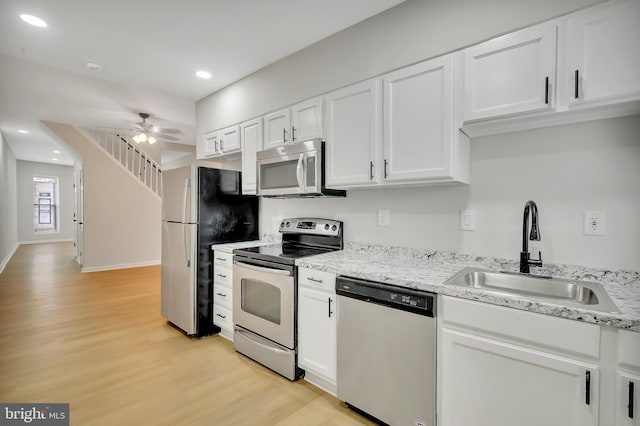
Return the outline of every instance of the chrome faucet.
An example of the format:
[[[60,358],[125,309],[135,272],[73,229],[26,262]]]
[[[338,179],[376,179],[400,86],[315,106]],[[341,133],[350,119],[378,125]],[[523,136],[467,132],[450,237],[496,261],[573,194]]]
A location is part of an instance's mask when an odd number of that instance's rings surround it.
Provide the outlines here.
[[[541,252],[540,251],[538,260],[530,259],[530,254],[528,248],[528,243],[527,239],[534,241],[541,241],[540,232],[538,226],[538,212],[536,203],[530,199],[524,207],[523,228],[523,239],[522,250],[520,254],[520,273],[530,273],[530,265],[535,266],[542,266]],[[528,236],[528,220],[530,211],[531,213],[531,228],[530,233]]]

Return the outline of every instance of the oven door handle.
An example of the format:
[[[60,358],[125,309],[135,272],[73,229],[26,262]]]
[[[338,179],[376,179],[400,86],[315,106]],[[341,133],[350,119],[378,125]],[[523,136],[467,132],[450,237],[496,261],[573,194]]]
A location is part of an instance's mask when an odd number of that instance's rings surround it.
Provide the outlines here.
[[[237,261],[236,260],[236,264],[244,268],[245,268],[259,272],[278,275],[286,276],[290,276],[292,275],[290,271],[282,270],[278,269],[266,268],[248,264],[243,262]]]

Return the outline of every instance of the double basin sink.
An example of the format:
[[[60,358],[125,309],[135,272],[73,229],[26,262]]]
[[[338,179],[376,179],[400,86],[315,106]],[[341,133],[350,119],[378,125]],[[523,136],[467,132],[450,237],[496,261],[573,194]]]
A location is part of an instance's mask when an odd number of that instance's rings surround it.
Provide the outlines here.
[[[475,289],[494,294],[528,298],[535,301],[547,302],[572,307],[578,307],[586,309],[610,313],[616,313],[620,312],[601,284],[593,282],[563,279],[543,276],[506,272],[499,272],[473,267],[464,269],[445,282],[445,285],[450,285]]]

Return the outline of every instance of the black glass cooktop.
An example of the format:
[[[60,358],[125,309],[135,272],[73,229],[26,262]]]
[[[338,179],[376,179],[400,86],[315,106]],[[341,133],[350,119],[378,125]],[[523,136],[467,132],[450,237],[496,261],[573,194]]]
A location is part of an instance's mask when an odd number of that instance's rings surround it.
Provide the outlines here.
[[[334,249],[305,246],[289,244],[272,244],[274,245],[259,246],[232,250],[234,254],[245,256],[251,258],[293,265],[296,259],[300,258],[329,252]]]

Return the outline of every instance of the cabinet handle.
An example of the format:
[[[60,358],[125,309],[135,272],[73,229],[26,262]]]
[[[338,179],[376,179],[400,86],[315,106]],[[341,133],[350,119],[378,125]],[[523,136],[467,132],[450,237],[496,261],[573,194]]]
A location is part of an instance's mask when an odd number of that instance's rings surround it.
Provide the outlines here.
[[[215,142],[215,150],[217,153],[218,149],[218,145],[219,143],[217,139]]]
[[[292,142],[296,140],[295,133],[296,130],[294,126],[292,126]]]
[[[217,257],[216,256],[216,260],[223,261],[227,260],[225,258]]]
[[[223,151],[223,140],[221,137],[220,142],[220,151]]]
[[[373,161],[370,161],[370,180],[373,180],[374,178],[374,166]]]
[[[286,137],[287,131],[284,127],[283,129],[283,142],[287,143],[286,142],[287,140]]]
[[[332,313],[333,313],[331,309],[332,300],[330,296],[328,299],[328,317],[331,318]]]
[[[545,77],[545,104],[549,104],[549,76]]]
[[[226,294],[219,292],[215,294],[222,297],[226,297]]]
[[[574,97],[575,99],[579,99],[579,70],[575,70],[574,75],[575,75],[574,90]]]
[[[633,381],[629,381],[628,388],[628,417],[632,419],[634,418],[634,383]]]
[[[384,178],[386,179],[388,175],[388,170],[387,172],[388,166],[388,160],[386,159],[384,159]]]
[[[218,313],[216,313],[216,315],[223,319],[226,319],[226,316],[224,315],[222,315]]]
[[[320,279],[316,279],[312,277],[309,277],[308,280],[316,283],[322,284],[323,282],[324,281]]]
[[[591,387],[591,376],[590,371],[587,370],[585,374],[585,382],[586,386],[585,397],[585,401],[586,405],[590,405]]]
[[[228,276],[221,274],[215,274],[218,276],[222,278],[226,278]]]

